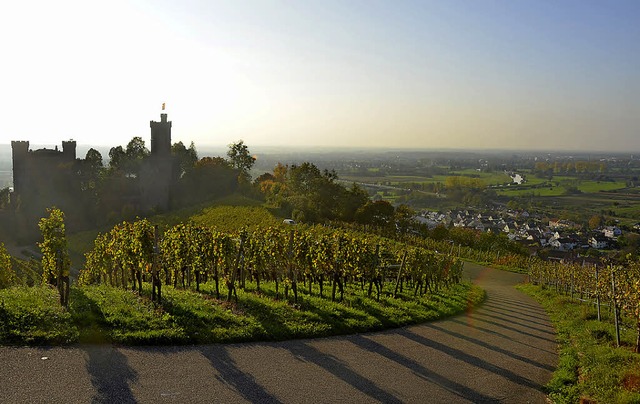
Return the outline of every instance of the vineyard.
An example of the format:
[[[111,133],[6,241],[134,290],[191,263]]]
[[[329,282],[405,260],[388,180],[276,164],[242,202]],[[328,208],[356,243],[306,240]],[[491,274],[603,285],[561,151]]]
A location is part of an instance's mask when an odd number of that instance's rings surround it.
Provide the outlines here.
[[[315,227],[302,230],[272,227],[234,233],[220,232],[208,227],[182,223],[170,228],[160,235],[157,228],[145,219],[131,223],[124,222],[96,238],[93,249],[87,253],[87,266],[80,274],[80,284],[103,283],[142,292],[143,281],[152,283],[152,300],[161,300],[163,284],[200,291],[200,285],[210,280],[214,282],[216,297],[220,299],[220,282],[226,286],[228,301],[237,296],[237,287],[244,290],[247,280],[254,281],[259,292],[263,282],[272,282],[275,286],[276,297],[293,295],[293,302],[298,303],[298,291],[302,286],[311,296],[313,286],[318,285],[320,298],[325,296],[325,287],[330,287],[331,300],[343,299],[346,288],[361,287],[370,297],[374,291],[378,300],[387,282],[393,282],[394,296],[409,286],[416,297],[460,282],[463,262],[453,256],[395,242],[374,236],[319,227]]]
[[[601,267],[597,266],[536,261],[532,261],[530,268],[530,279],[532,283],[542,285],[547,288],[551,288],[559,293],[567,295],[583,303],[595,306],[598,320],[602,320],[602,310],[606,310],[612,314],[612,319],[615,325],[617,346],[620,346],[620,330],[623,322],[631,325],[637,332],[635,351],[640,353],[640,262],[629,260],[623,264],[609,264]]]
[[[109,341],[129,344],[202,343],[299,338],[368,331],[432,320],[460,312],[483,299],[483,291],[461,280],[463,262],[449,252],[443,253],[369,234],[320,226],[310,227],[280,225],[249,228],[235,232],[226,232],[193,222],[177,224],[161,231],[147,220],[119,223],[109,231],[96,237],[75,285],[56,289],[56,278],[65,279],[68,260],[53,247],[49,266],[43,275],[43,286],[33,288],[35,295],[42,297],[30,308],[24,286],[0,290],[0,317],[5,327],[0,327],[0,343],[65,343],[77,341],[94,342]],[[46,324],[46,330],[39,329],[37,324]],[[49,232],[56,237],[64,232]]]

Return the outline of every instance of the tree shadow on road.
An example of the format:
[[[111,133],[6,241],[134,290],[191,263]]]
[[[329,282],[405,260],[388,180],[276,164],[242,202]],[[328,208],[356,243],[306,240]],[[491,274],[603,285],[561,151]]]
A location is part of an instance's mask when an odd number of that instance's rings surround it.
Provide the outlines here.
[[[555,354],[555,352],[526,343],[513,338],[501,332],[496,331],[491,329],[480,326],[474,322],[473,329],[479,331],[502,338],[509,341],[513,342],[532,349],[538,350],[542,352]],[[448,321],[464,326],[468,326],[468,322],[462,320],[456,319],[452,319]]]
[[[458,396],[462,399],[468,400],[472,402],[480,402],[484,403],[499,402],[500,400],[485,395],[466,386],[460,384],[428,369],[419,363],[369,338],[359,335],[349,337],[350,341],[367,351],[375,353],[395,362],[411,371],[421,378],[427,381],[439,386],[445,390]]]
[[[424,327],[430,328],[447,334],[455,338],[464,340],[490,350],[510,357],[514,359],[533,366],[552,372],[556,369],[554,366],[542,363],[530,358],[518,354],[510,350],[506,349],[500,347],[466,335],[455,332],[433,324],[425,324]]]
[[[333,356],[320,351],[309,344],[305,342],[294,342],[286,347],[292,354],[293,356],[316,365],[322,368],[335,376],[375,400],[387,403],[399,403],[402,401],[390,393],[378,387],[374,381],[370,380],[354,371],[338,359]]]
[[[544,315],[544,310],[540,306],[536,306],[532,304],[524,303],[520,301],[501,296],[492,296],[491,303],[489,306],[494,305],[498,307],[505,308],[507,307],[512,308],[518,308],[519,312],[526,312],[531,313],[535,315]]]
[[[91,382],[96,390],[96,394],[93,398],[93,403],[137,403],[129,385],[137,380],[137,374],[129,365],[126,356],[118,351],[115,347],[106,348],[105,346],[95,345],[97,346],[88,346],[81,348],[87,356],[86,368],[91,378]]]
[[[486,312],[493,313],[500,316],[506,316],[510,318],[515,318],[524,321],[550,329],[553,327],[547,322],[545,322],[545,318],[549,318],[548,317],[545,312],[537,315],[527,314],[519,310],[512,309],[512,308],[486,304],[482,308],[482,313]]]
[[[482,322],[498,328],[538,339],[547,342],[556,343],[555,334],[546,330],[541,330],[537,328],[505,319],[500,320],[504,322],[508,322],[517,327],[513,327],[500,322],[492,321],[481,317],[493,317],[486,314],[476,312],[473,316],[473,322]],[[547,334],[554,338],[546,338],[543,336],[528,332],[523,330],[522,328],[526,328],[542,333]],[[520,326],[521,328],[515,328]]]
[[[512,313],[508,314],[496,310],[488,309],[484,307],[479,311],[473,314],[475,315],[486,317],[501,321],[505,321],[511,324],[523,327],[546,334],[555,335],[553,329],[550,325],[528,319],[524,319]]]
[[[209,360],[213,368],[221,375],[217,376],[220,381],[232,388],[244,398],[250,402],[257,403],[281,403],[278,399],[271,394],[249,374],[240,370],[233,359],[230,355],[227,347],[218,345],[212,346],[204,346],[198,347],[199,353]]]
[[[510,370],[490,363],[479,357],[475,356],[463,351],[435,341],[429,339],[406,329],[399,329],[398,334],[429,348],[442,352],[454,358],[465,362],[480,369],[484,369],[500,376],[514,383],[530,388],[541,391],[542,386],[513,372]]]

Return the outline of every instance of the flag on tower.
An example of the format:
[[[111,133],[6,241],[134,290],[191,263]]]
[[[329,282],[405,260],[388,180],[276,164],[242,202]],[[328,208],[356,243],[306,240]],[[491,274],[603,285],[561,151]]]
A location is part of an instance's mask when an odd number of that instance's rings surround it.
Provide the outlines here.
[[[162,103],[162,109],[164,112],[165,108],[165,103]]]

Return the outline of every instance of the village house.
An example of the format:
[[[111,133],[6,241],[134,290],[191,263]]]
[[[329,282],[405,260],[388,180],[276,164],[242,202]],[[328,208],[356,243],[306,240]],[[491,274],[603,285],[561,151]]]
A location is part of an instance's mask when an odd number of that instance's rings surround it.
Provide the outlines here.
[[[604,236],[600,235],[593,235],[589,240],[589,246],[596,249],[604,249],[608,247],[608,241]]]
[[[616,238],[622,234],[622,232],[618,227],[614,226],[606,226],[602,231],[603,235],[608,238],[611,239]]]

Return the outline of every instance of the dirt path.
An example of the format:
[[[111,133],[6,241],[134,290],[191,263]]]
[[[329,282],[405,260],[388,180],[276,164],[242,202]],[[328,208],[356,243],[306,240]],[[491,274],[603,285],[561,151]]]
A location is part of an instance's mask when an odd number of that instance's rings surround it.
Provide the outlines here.
[[[314,340],[167,348],[137,348],[102,346],[77,346],[69,348],[0,348],[0,403],[103,402],[117,403],[142,402],[210,403],[215,402],[305,403],[384,402],[435,403],[471,402],[545,403],[541,388],[550,378],[557,361],[554,332],[544,311],[536,302],[512,288],[523,276],[467,264],[466,273],[487,291],[487,300],[481,307],[451,319],[384,332]]]

